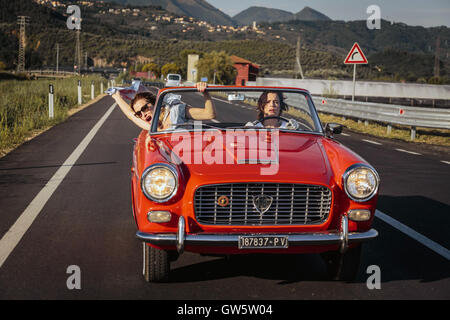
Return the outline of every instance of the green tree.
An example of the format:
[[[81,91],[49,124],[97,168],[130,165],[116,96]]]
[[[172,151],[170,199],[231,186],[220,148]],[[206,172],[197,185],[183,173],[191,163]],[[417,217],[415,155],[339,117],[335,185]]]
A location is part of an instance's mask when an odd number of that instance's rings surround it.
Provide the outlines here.
[[[4,62],[0,61],[0,71],[7,69],[6,68],[6,64]]]
[[[212,52],[203,54],[203,58],[198,60],[197,67],[198,71],[197,76],[199,81],[203,77],[207,77],[209,82],[213,82],[214,75],[215,73],[215,84],[222,84],[226,85],[234,83],[236,78],[237,72],[233,65],[231,58],[223,51],[218,52],[213,50]]]
[[[148,71],[152,72],[155,76],[155,77],[159,78],[161,73],[161,70],[159,66],[155,63],[148,63],[150,64],[146,64],[142,67],[142,71],[144,72],[148,72]]]
[[[172,63],[166,63],[161,69],[161,73],[164,77],[168,77],[166,76],[171,73],[178,74],[180,73],[180,68],[176,65],[178,64]]]

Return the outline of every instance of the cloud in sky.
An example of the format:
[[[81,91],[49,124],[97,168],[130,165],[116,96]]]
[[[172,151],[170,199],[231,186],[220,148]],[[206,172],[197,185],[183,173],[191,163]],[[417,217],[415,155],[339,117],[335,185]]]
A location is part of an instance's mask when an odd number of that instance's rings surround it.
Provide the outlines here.
[[[343,0],[339,1],[331,0],[268,0],[206,0],[211,4],[231,16],[233,16],[251,6],[259,6],[280,9],[296,13],[307,6],[319,11],[335,20],[364,20],[369,16],[366,12],[367,7],[371,5],[378,5],[381,9],[382,18],[386,20],[398,22],[403,22],[409,25],[421,25],[426,27],[446,25],[444,26],[450,26],[450,1],[446,0],[394,0]]]

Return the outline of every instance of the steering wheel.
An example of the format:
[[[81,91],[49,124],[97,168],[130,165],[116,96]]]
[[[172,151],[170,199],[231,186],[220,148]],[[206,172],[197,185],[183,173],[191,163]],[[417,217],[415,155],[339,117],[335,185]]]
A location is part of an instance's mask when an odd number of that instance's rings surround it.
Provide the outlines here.
[[[258,122],[262,124],[263,124],[265,120],[273,119],[277,119],[288,123],[286,126],[287,129],[292,129],[296,130],[299,128],[299,124],[296,120],[292,119],[288,119],[284,117],[278,116],[266,116],[259,120],[254,121],[253,123],[255,126]]]

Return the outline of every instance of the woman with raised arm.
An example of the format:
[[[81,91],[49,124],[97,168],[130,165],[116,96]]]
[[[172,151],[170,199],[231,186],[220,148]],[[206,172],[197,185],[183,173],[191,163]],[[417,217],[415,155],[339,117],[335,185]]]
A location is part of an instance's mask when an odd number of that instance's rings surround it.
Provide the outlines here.
[[[165,104],[161,110],[158,125],[158,129],[165,130],[180,122],[186,122],[186,119],[201,120],[206,120],[213,119],[216,115],[214,105],[210,96],[206,89],[208,84],[201,82],[196,84],[197,90],[203,94],[205,101],[205,108],[199,108],[193,107],[180,102],[176,95],[167,94],[164,100]],[[138,93],[132,101],[130,105],[122,98],[118,90],[112,96],[117,103],[124,114],[139,127],[145,130],[150,130],[150,126],[154,111],[156,100],[156,96],[150,92],[144,92]]]

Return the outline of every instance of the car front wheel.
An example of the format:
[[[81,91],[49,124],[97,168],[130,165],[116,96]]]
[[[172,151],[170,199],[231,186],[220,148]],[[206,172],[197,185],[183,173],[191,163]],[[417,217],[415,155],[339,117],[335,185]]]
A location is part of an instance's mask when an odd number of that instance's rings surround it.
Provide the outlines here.
[[[329,275],[332,280],[343,281],[355,281],[359,268],[362,248],[361,244],[355,247],[347,249],[346,253],[334,252],[326,252],[322,254],[322,258],[323,258],[325,262],[327,267],[327,271]]]
[[[154,248],[150,246],[143,242],[143,273],[144,277],[147,282],[164,282],[168,280],[170,269],[170,259],[169,254],[167,251]]]

